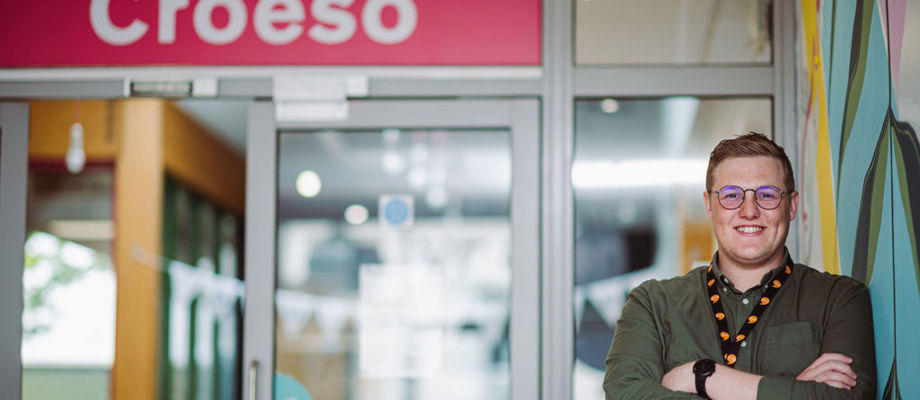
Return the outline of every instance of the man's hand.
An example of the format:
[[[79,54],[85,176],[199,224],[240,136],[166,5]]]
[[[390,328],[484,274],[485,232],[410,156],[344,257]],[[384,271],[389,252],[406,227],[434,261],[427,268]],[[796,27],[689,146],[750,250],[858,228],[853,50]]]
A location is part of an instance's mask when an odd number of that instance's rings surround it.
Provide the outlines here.
[[[673,391],[679,391],[696,394],[697,393],[696,389],[695,376],[692,371],[693,362],[688,362],[672,369],[663,376],[661,381],[661,385]]]
[[[819,357],[800,374],[795,379],[802,381],[811,381],[823,383],[833,387],[848,390],[855,386],[857,375],[850,366],[853,360],[851,358],[839,353],[824,353]]]

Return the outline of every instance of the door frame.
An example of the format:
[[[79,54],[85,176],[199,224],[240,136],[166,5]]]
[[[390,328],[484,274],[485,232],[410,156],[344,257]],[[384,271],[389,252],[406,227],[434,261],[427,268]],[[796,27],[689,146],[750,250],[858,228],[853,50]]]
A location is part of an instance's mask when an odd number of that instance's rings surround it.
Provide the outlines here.
[[[507,128],[511,134],[512,171],[511,208],[512,265],[510,346],[511,382],[510,399],[515,400],[540,399],[540,299],[539,295],[540,275],[540,102],[535,99],[514,99],[510,100],[354,100],[349,102],[349,119],[342,121],[291,122],[275,122],[273,103],[266,101],[251,102],[249,108],[247,150],[246,246],[246,298],[244,318],[243,364],[246,368],[244,391],[248,399],[273,399],[272,379],[274,372],[274,296],[276,277],[277,188],[278,136],[282,131],[329,128],[350,129],[391,127],[408,128]]]
[[[26,205],[29,127],[29,105],[25,103],[12,103],[0,102],[0,277],[0,322],[0,355],[0,390],[17,399],[21,397],[21,378],[22,374],[21,345],[12,346],[6,344],[21,343],[22,333],[23,289],[23,267],[26,218]]]

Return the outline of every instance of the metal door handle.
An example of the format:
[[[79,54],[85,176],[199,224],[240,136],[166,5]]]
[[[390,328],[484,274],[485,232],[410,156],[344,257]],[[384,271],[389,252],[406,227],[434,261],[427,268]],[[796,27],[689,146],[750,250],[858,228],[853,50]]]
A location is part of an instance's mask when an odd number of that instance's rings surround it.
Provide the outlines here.
[[[256,391],[257,383],[257,376],[259,364],[259,361],[253,360],[250,364],[248,372],[248,382],[249,380],[248,389],[248,393],[247,400],[256,400],[257,390]]]

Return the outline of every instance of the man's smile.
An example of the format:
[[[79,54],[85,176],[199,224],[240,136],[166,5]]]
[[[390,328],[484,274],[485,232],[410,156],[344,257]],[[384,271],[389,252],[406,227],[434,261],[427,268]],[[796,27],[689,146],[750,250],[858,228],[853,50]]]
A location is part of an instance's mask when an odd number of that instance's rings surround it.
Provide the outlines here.
[[[735,226],[735,230],[742,233],[756,233],[761,231],[765,228],[761,226],[748,225],[745,225],[736,227]]]

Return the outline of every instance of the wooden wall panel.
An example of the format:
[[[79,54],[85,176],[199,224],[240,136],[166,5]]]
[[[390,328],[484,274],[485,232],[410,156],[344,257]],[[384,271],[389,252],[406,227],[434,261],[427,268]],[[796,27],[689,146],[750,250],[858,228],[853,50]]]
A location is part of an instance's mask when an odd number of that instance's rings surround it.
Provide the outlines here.
[[[111,122],[113,115],[110,101],[102,100],[56,101],[31,101],[30,125],[31,124],[29,151],[31,161],[45,162],[50,161],[58,162],[63,164],[65,155],[70,145],[70,127],[75,122],[80,122],[84,128],[84,151],[89,162],[108,162],[114,160],[119,150],[117,138]]]
[[[192,187],[196,192],[205,196],[218,205],[238,215],[243,215],[245,195],[245,158],[223,142],[217,139],[214,134],[202,127],[172,104],[166,104],[164,111],[164,162],[166,170],[174,177]]]
[[[693,268],[694,263],[705,262],[711,259],[716,247],[714,241],[711,225],[707,219],[702,221],[684,221],[681,237],[680,265],[680,274],[684,274]]]
[[[157,392],[159,316],[160,258],[163,188],[163,161],[162,134],[164,101],[158,100],[124,100],[115,102],[114,130],[121,138],[115,169],[115,220],[116,232],[114,255],[117,283],[115,358],[112,375],[112,399],[117,400],[155,400]]]

